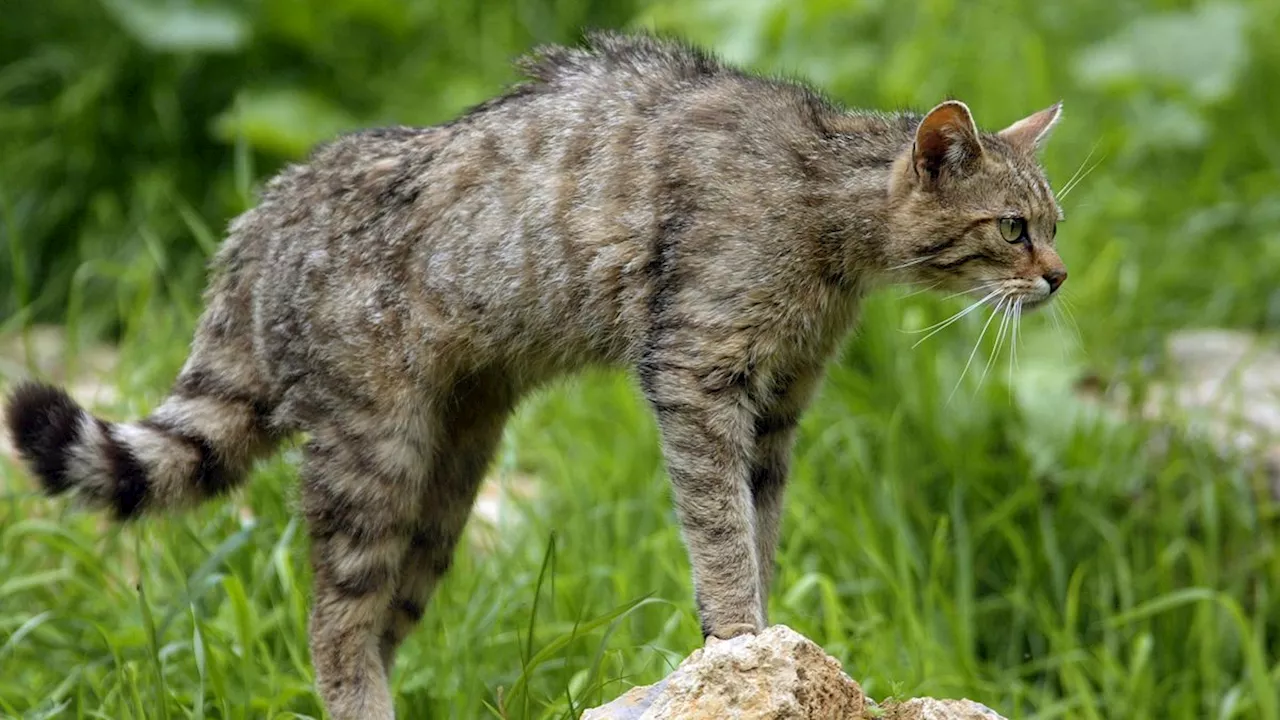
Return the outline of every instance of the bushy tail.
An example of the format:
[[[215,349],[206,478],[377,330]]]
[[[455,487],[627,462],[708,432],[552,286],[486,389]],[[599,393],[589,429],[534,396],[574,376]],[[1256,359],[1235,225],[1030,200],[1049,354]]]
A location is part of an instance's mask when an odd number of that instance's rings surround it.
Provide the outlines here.
[[[74,491],[92,506],[110,510],[120,519],[130,519],[144,512],[182,509],[222,494],[244,481],[253,461],[275,445],[267,420],[269,410],[261,402],[221,387],[205,373],[187,371],[179,379],[171,395],[148,417],[135,423],[110,423],[91,415],[60,388],[33,382],[21,384],[9,395],[5,420],[21,457],[51,496]]]

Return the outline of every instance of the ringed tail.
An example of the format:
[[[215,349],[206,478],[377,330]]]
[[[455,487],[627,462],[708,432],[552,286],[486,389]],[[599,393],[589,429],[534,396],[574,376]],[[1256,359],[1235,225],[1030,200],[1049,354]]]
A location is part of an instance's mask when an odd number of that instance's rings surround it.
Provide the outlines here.
[[[5,421],[20,457],[48,495],[75,494],[91,507],[110,511],[117,519],[128,520],[147,512],[181,510],[226,493],[244,481],[254,461],[273,445],[266,403],[223,386],[205,371],[185,371],[166,400],[148,416],[133,423],[111,423],[86,411],[61,388],[30,381],[19,384],[10,394],[5,407]]]

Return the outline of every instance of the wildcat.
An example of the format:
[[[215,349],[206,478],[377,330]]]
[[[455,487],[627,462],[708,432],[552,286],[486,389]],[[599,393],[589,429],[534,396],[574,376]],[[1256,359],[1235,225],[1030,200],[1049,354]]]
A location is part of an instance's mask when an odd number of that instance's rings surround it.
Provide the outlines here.
[[[976,295],[999,310],[1048,302],[1067,275],[1053,243],[1060,210],[1034,154],[1060,115],[1060,103],[994,133],[979,131],[964,103],[947,100],[924,115],[846,111],[799,83],[757,78],[676,40],[596,32],[579,48],[543,47],[519,63],[527,80],[443,126],[370,130],[341,137],[268,182],[258,206],[234,220],[217,255],[190,354],[167,399],[144,420],[119,424],[96,419],[58,388],[26,382],[10,395],[6,419],[20,454],[51,495],[70,491],[123,519],[191,507],[241,484],[253,462],[299,431],[308,434],[300,475],[315,578],[310,641],[319,694],[334,718],[392,718],[387,678],[396,647],[412,629],[449,562],[505,421],[523,394],[559,375],[596,363],[632,369],[660,425],[663,452],[693,572],[695,601],[705,638],[726,638],[763,628],[790,452],[798,421],[872,282],[921,282]]]

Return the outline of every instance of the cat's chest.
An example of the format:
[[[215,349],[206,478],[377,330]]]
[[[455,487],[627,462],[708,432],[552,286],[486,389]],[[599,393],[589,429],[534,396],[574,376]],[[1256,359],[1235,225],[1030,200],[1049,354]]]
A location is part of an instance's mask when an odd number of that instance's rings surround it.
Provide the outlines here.
[[[770,311],[755,319],[756,335],[752,344],[752,362],[762,368],[788,374],[798,368],[811,368],[825,363],[835,352],[857,322],[862,294],[858,288],[838,287],[790,288],[785,298],[774,302]]]

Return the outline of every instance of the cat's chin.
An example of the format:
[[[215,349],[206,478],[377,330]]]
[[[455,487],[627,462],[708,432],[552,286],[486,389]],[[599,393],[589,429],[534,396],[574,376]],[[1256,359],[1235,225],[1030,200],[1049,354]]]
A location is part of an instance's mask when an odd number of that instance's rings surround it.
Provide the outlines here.
[[[1027,295],[1020,297],[1014,295],[1012,301],[1007,300],[1001,301],[996,300],[989,297],[983,299],[985,304],[989,306],[997,306],[998,301],[1005,309],[1017,307],[1020,312],[1024,313],[1035,310],[1038,310],[1050,304],[1053,299],[1053,295],[1047,295],[1039,297]]]
[[[1041,309],[1049,304],[1053,297],[1050,295],[1039,298],[1030,298],[1023,300],[1020,307],[1023,312]]]

